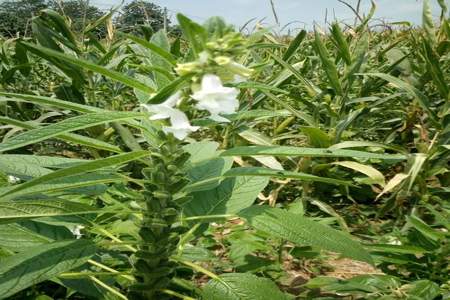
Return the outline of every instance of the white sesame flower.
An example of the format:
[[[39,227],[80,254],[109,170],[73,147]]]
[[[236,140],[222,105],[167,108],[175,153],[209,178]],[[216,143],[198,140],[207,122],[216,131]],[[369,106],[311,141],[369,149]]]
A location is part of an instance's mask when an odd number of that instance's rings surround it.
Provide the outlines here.
[[[156,113],[149,118],[151,120],[156,120],[165,119],[169,118],[171,126],[163,126],[162,128],[165,133],[172,133],[177,139],[182,140],[187,137],[188,134],[197,130],[199,127],[195,126],[191,126],[189,120],[185,114],[181,111],[175,108],[174,108],[181,99],[180,96],[180,91],[170,97],[164,102],[160,104],[150,105],[142,105],[150,112]]]
[[[76,238],[76,239],[80,239],[83,234],[81,234],[81,230],[85,228],[85,227],[81,225],[77,225],[75,226],[71,229],[70,230],[72,233]]]
[[[7,178],[8,182],[11,184],[16,184],[20,182],[20,178],[16,177],[12,175],[8,175]]]
[[[212,74],[207,74],[203,76],[201,84],[201,89],[193,94],[192,98],[198,101],[195,107],[201,110],[207,110],[211,114],[210,118],[219,122],[229,122],[229,120],[219,115],[220,114],[234,114],[239,106],[239,102],[237,98],[239,92],[237,88],[224,87],[219,77]]]

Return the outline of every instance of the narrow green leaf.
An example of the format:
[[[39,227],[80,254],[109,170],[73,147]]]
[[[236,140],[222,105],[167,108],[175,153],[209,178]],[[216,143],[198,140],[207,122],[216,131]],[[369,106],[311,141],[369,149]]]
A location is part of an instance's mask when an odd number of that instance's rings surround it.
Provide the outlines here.
[[[297,35],[291,42],[289,45],[288,49],[286,51],[283,55],[283,59],[284,61],[288,61],[297,50],[302,42],[305,38],[307,34],[306,30],[301,30]]]
[[[406,217],[407,222],[422,234],[426,237],[433,241],[438,241],[445,238],[446,234],[442,232],[435,230],[417,216],[412,215]]]
[[[117,155],[80,164],[73,167],[62,169],[28,181],[17,186],[11,190],[1,195],[2,198],[6,197],[10,197],[14,194],[42,183],[48,182],[55,179],[60,179],[67,176],[74,176],[74,175],[86,173],[111,166],[122,164],[131,161],[136,160],[142,157],[150,155],[148,151],[136,151]]]
[[[98,139],[91,138],[86,136],[76,134],[68,133],[66,134],[62,134],[55,137],[59,139],[77,144],[82,145],[96,149],[98,149],[119,153],[123,151],[120,148],[116,146],[102,141]],[[42,128],[31,123],[16,120],[4,117],[0,117],[0,123],[3,123],[26,129],[36,129]]]
[[[349,46],[341,29],[338,23],[334,22],[331,27],[331,33],[332,37],[341,56],[347,65],[350,65],[352,62],[351,54],[350,53]]]
[[[79,104],[74,102],[65,101],[58,99],[49,97],[23,94],[11,93],[0,91],[0,95],[5,97],[0,97],[0,101],[6,101],[25,102],[40,105],[48,106],[75,111],[82,113],[87,113],[105,111],[105,110],[91,106]]]
[[[359,151],[352,150],[338,149],[309,148],[288,146],[242,146],[240,147],[236,147],[225,151],[221,153],[221,156],[251,156],[255,155],[286,156],[318,157],[332,157],[336,158],[341,157],[345,157],[367,159],[376,159],[398,161],[405,160],[406,156],[398,154],[382,154]]]
[[[162,58],[169,63],[174,66],[176,65],[176,60],[171,53],[160,47],[154,43],[148,41],[140,38],[136,36],[124,33],[119,33],[119,36],[123,36],[144,47]]]
[[[439,125],[438,119],[434,111],[431,110],[431,105],[428,99],[421,91],[409,84],[405,82],[400,79],[395,77],[388,74],[380,73],[363,73],[362,75],[378,77],[387,81],[393,84],[402,89],[416,99],[424,111],[426,111],[429,117],[435,124]]]
[[[182,76],[174,80],[169,84],[165,86],[157,92],[157,94],[150,98],[149,99],[147,103],[150,104],[158,104],[163,102],[170,96],[175,93],[180,86],[186,82],[188,82],[186,81],[192,77],[188,75],[184,76]]]
[[[36,128],[16,136],[0,144],[0,152],[11,150],[39,142],[59,135],[97,125],[115,121],[124,120],[142,117],[144,116],[144,114],[129,112],[110,112],[108,113],[92,113],[79,116],[64,120],[58,123],[56,123],[43,127]]]
[[[325,72],[332,87],[338,95],[342,95],[343,93],[342,87],[339,78],[339,74],[337,68],[335,64],[331,58],[320,36],[319,32],[315,31],[315,42],[316,50],[324,67]]]
[[[371,166],[351,161],[342,161],[333,163],[335,165],[339,165],[367,175],[373,182],[374,183],[378,184],[384,187],[385,185],[385,179],[383,174],[379,171]]]
[[[292,179],[304,181],[319,182],[328,183],[338,185],[352,185],[351,182],[346,181],[332,178],[322,177],[317,176],[305,173],[288,171],[278,170],[260,167],[238,167],[230,170],[223,175],[225,177],[250,176],[257,176],[278,178],[285,179]]]
[[[144,92],[149,93],[155,92],[152,88],[138,81],[133,78],[116,71],[110,70],[104,67],[88,61],[83,59],[72,56],[53,50],[33,44],[23,42],[22,44],[26,46],[29,50],[35,53],[39,54],[43,53],[47,55],[58,59],[67,63],[73,64],[102,75],[111,79],[122,83],[130,87],[135,88]]]

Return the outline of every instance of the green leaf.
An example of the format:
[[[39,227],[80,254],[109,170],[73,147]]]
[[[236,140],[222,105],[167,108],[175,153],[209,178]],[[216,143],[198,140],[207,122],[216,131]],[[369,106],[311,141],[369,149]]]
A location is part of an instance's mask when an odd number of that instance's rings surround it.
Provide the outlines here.
[[[63,134],[57,136],[56,138],[77,144],[82,145],[96,149],[100,149],[117,153],[123,152],[120,148],[116,146],[102,141],[98,139],[91,138],[89,137],[71,133]],[[0,117],[0,123],[4,123],[12,125],[18,127],[31,130],[32,129],[42,128],[31,123],[16,120],[5,117]]]
[[[15,149],[42,141],[59,135],[78,130],[114,121],[124,120],[142,117],[144,116],[143,114],[130,112],[111,112],[107,113],[92,113],[79,116],[64,120],[58,123],[56,123],[43,127],[36,128],[18,135],[0,144],[0,152],[2,152]]]
[[[265,187],[268,183],[268,179],[262,177],[242,176],[244,177],[233,178],[229,178],[225,180],[216,188],[212,190],[197,192],[193,193],[193,199],[184,205],[184,212],[186,216],[204,216],[209,215],[232,214],[236,213],[253,204],[257,196]]]
[[[91,213],[96,213],[103,212],[103,210],[97,209],[90,206],[74,202],[55,200],[27,200],[24,201],[0,202],[0,223],[8,223],[28,219],[54,216],[77,215]]]
[[[373,264],[372,258],[359,243],[352,239],[351,236],[339,231],[311,220],[311,219],[294,214],[281,209],[264,206],[253,206],[240,212],[239,215],[247,220],[251,226],[257,229],[272,235],[272,236],[283,239],[302,246],[313,246],[325,250],[339,253],[346,257]]]
[[[433,241],[438,241],[445,238],[446,237],[445,233],[435,230],[418,217],[413,215],[406,217],[407,222],[422,234],[426,237]]]
[[[123,164],[130,161],[136,160],[145,156],[149,155],[149,151],[137,151],[133,152],[121,154],[80,164],[73,167],[62,169],[28,181],[17,186],[5,193],[0,195],[1,198],[10,197],[19,192],[30,188],[37,185],[48,182],[55,179],[60,179],[64,177],[91,172],[100,169],[116,165]]]
[[[348,66],[349,65],[353,62],[352,61],[351,54],[350,53],[349,46],[341,29],[338,22],[334,22],[331,27],[331,34],[338,50],[340,55]]]
[[[17,154],[0,154],[0,162],[4,162],[8,161],[12,163],[18,163],[20,162],[24,164],[30,165],[34,165],[47,168],[62,168],[80,163],[87,162],[87,160],[81,159],[77,159],[64,157],[50,156],[27,155]]]
[[[87,113],[105,111],[105,110],[91,106],[79,104],[74,102],[65,101],[58,99],[49,97],[23,94],[11,93],[0,91],[0,95],[5,97],[0,97],[0,101],[7,101],[24,102],[31,103],[39,105],[48,106],[64,109],[66,109],[82,113]]]
[[[18,224],[0,224],[0,244],[2,248],[15,252],[19,252],[27,250],[28,248],[43,245],[50,243],[53,240],[40,234],[30,229],[25,227]],[[1,263],[0,266],[1,269]]]
[[[171,53],[160,47],[154,43],[150,42],[147,41],[136,36],[124,33],[119,33],[119,36],[123,36],[144,47],[162,58],[169,63],[174,66],[176,65],[176,61]]]
[[[8,175],[38,177],[52,172],[52,171],[41,166],[34,164],[29,164],[29,163],[13,157],[9,157],[6,155],[0,155],[0,169]]]
[[[213,279],[207,283],[203,291],[203,299],[208,300],[277,300],[282,300],[293,299],[280,291],[274,282],[269,279],[258,277],[255,275],[247,273],[231,273],[229,274],[223,274],[217,279]]]
[[[130,87],[135,88],[144,92],[151,93],[155,91],[152,88],[138,81],[133,78],[116,71],[110,70],[104,67],[80,58],[69,55],[53,50],[33,44],[23,42],[22,44],[26,46],[29,50],[39,55],[44,54],[70,64],[73,64],[102,75],[111,79],[122,83]]]
[[[107,188],[102,185],[104,184],[114,182],[123,182],[126,180],[122,176],[111,174],[93,173],[70,176],[54,179],[44,183],[39,184],[21,191],[17,197],[21,197],[25,195],[28,195],[44,193],[48,194],[60,192],[63,192],[67,194],[96,194],[103,191]],[[16,185],[1,189],[0,190],[0,194],[5,194],[17,187]],[[0,197],[0,202],[8,199],[8,197]]]
[[[286,51],[283,55],[283,60],[287,62],[296,51],[299,47],[302,42],[303,41],[307,34],[306,30],[301,30],[297,35],[291,42],[289,45],[288,49]]]
[[[207,37],[207,33],[205,29],[200,25],[196,23],[182,14],[177,14],[177,19],[183,33],[187,41],[189,41],[191,47],[193,52],[197,55],[204,49],[204,45]]]
[[[92,242],[87,240],[70,241],[56,242],[31,248],[24,252],[2,259],[0,267],[0,289],[2,292],[0,299],[5,299],[26,288],[49,279],[62,273],[76,268],[84,264],[89,258],[95,254],[96,248]]]
[[[418,280],[406,285],[402,286],[402,291],[404,291],[407,296],[407,300],[433,300],[437,298],[437,297],[441,295],[441,290],[438,284],[429,280]]]
[[[341,157],[345,157],[365,159],[376,159],[398,161],[405,160],[406,156],[398,154],[382,154],[351,150],[312,148],[288,146],[244,146],[242,147],[236,147],[225,151],[221,153],[221,156],[246,156],[261,155],[265,156],[269,155],[272,156],[291,156],[314,157],[332,157],[336,158]]]
[[[193,192],[194,191],[209,190],[214,188],[219,185],[222,175],[232,167],[233,162],[233,158],[226,158],[219,157],[204,161],[191,166],[187,171],[188,178],[191,180],[191,184],[187,187],[185,191]]]
[[[388,74],[380,73],[365,73],[361,74],[371,76],[378,77],[387,81],[402,89],[416,99],[424,111],[426,111],[430,119],[437,125],[439,124],[438,119],[434,111],[431,110],[431,105],[428,99],[421,91],[409,84],[405,82],[398,78],[392,76]]]
[[[239,168],[234,168],[227,172],[222,176],[226,177],[247,176],[258,176],[278,178],[285,179],[292,179],[304,181],[319,182],[334,184],[339,185],[351,185],[351,183],[347,181],[332,178],[322,177],[317,176],[305,173],[288,171],[280,170],[276,170],[267,168],[259,167],[237,167]]]
[[[332,87],[338,95],[342,95],[343,93],[342,87],[339,78],[339,74],[335,64],[331,58],[320,36],[319,32],[315,31],[315,47],[318,54],[323,65],[325,72]]]
[[[434,22],[431,9],[429,2],[429,0],[424,0],[423,3],[423,7],[422,22],[423,22],[422,26],[424,30],[426,38],[432,45],[436,45],[437,41],[436,36],[434,25]]]
[[[160,89],[157,94],[150,98],[147,102],[149,104],[158,104],[163,102],[170,96],[176,92],[179,87],[183,84],[189,79],[192,77],[189,75],[185,75],[187,76],[182,76],[174,80],[169,84]]]
[[[422,255],[428,251],[424,249],[419,247],[406,245],[401,245],[381,244],[370,244],[365,246],[369,251],[373,252],[392,253],[407,254],[418,255]]]
[[[391,179],[388,182],[381,193],[377,195],[376,199],[380,198],[383,195],[391,191],[402,182],[410,176],[408,174],[398,173]]]
[[[372,181],[372,182],[380,185],[384,187],[385,185],[385,179],[383,174],[379,171],[371,166],[351,161],[339,161],[341,162],[336,162],[332,164],[337,165],[345,167],[364,174],[368,176]]]

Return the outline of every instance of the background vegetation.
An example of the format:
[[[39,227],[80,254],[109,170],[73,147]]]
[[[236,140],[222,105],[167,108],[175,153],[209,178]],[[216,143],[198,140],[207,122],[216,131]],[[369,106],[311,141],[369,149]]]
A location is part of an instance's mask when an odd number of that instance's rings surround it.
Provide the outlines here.
[[[439,20],[433,20],[426,0],[424,6],[422,27],[413,28],[397,23],[384,28],[370,26],[375,7],[353,25],[334,22],[326,29],[317,28],[312,32],[300,31],[296,37],[286,37],[262,28],[244,36],[216,17],[201,25],[178,14],[179,29],[173,34],[165,30],[160,8],[148,5],[156,17],[135,23],[129,19],[140,18],[138,8],[130,3],[116,19],[117,9],[102,15],[93,7],[80,16],[73,1],[58,5],[26,1],[30,8],[19,2],[3,2],[0,6],[0,124],[0,299],[436,299],[450,299],[449,187],[450,115],[450,26],[446,1],[439,1],[443,12]],[[232,121],[221,125],[206,118],[205,114],[184,103],[186,114],[200,129],[182,143],[160,132],[165,121],[148,121],[149,114],[141,111],[140,104],[158,104],[177,91],[188,94],[203,73],[214,72],[226,78],[238,65],[222,65],[212,59],[200,67],[196,65],[203,50],[214,58],[223,56],[254,70],[246,81],[226,84],[240,89],[240,111],[227,117]],[[180,66],[195,66],[180,75]]]

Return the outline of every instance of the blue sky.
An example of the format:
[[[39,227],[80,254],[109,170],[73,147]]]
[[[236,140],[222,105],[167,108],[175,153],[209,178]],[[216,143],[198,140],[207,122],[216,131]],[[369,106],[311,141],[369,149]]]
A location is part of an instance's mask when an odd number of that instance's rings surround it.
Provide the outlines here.
[[[274,19],[272,14],[269,0],[154,0],[153,2],[161,6],[167,7],[172,18],[177,12],[181,12],[193,19],[201,22],[205,20],[210,16],[219,15],[225,18],[228,22],[240,27],[249,20],[255,17],[259,19],[265,18],[266,24],[274,24]],[[335,0],[273,0],[282,26],[293,21],[294,22],[291,26],[297,28],[311,28],[311,25],[315,22],[323,25],[326,11],[328,11],[328,20],[335,17],[340,20],[352,20],[353,16],[352,12],[342,4]],[[421,22],[422,0],[375,0],[377,8],[376,18],[383,18],[389,21],[408,21],[418,24]],[[120,0],[91,0],[91,3],[105,9],[121,2]],[[437,17],[439,14],[439,7],[436,0],[430,0],[433,10],[433,14]],[[367,12],[370,7],[370,0],[362,0],[362,9]],[[358,0],[349,0],[348,2],[354,4]]]

